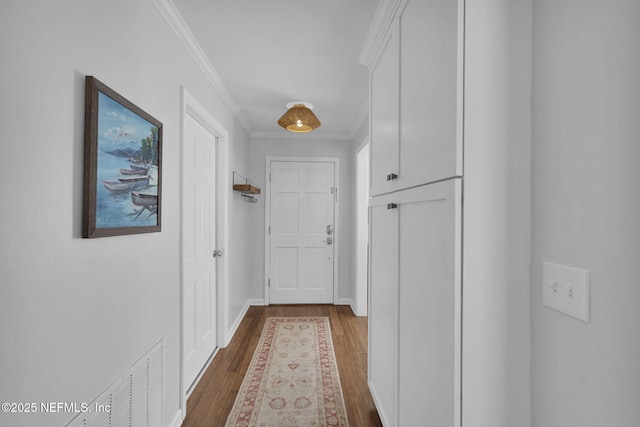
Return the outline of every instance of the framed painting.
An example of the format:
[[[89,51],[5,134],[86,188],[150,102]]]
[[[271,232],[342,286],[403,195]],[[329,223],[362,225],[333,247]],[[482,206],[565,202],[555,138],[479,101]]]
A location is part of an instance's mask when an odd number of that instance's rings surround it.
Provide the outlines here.
[[[92,76],[87,76],[85,99],[85,142],[83,220],[83,237],[90,238],[156,232],[161,231],[162,147],[162,124],[157,120]]]

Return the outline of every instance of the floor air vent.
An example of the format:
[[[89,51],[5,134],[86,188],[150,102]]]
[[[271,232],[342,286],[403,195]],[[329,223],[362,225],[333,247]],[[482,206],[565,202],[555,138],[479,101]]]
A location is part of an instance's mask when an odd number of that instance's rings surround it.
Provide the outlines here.
[[[153,427],[163,425],[164,359],[164,351],[163,340],[161,340],[144,355],[132,368],[113,384],[101,395],[87,406],[87,411],[81,413],[69,423],[66,427],[115,427],[126,426],[133,427],[146,426]]]

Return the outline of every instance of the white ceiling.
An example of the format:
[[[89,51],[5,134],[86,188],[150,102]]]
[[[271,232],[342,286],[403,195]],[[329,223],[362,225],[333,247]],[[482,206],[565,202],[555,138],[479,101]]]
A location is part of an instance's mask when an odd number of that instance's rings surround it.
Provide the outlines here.
[[[177,9],[239,108],[238,112],[252,136],[265,136],[286,137],[292,135],[277,125],[277,120],[286,110],[286,104],[291,101],[306,101],[314,105],[314,112],[322,123],[321,127],[303,137],[351,140],[365,118],[368,105],[368,71],[358,61],[379,1],[375,0],[172,0]]]

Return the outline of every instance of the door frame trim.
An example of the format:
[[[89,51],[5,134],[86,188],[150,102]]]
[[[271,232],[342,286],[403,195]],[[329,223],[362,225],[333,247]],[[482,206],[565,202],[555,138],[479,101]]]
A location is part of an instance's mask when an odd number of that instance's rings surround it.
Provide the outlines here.
[[[227,207],[229,206],[230,190],[228,171],[229,157],[229,135],[225,128],[209,113],[185,87],[181,87],[180,144],[180,286],[180,375],[181,409],[182,419],[186,418],[188,390],[191,384],[185,384],[184,330],[185,326],[183,301],[184,285],[184,170],[183,166],[184,158],[184,137],[185,119],[188,114],[216,137],[215,163],[216,167],[216,247],[224,251],[227,247],[228,237],[228,222]],[[226,347],[228,282],[228,256],[223,256],[216,263],[216,348]],[[195,379],[194,385],[199,381],[201,375]],[[211,357],[205,366],[211,362]]]
[[[340,159],[337,157],[311,157],[266,156],[265,174],[265,222],[264,233],[265,237],[264,290],[264,305],[270,305],[269,279],[270,275],[270,239],[269,228],[271,221],[271,213],[270,209],[271,195],[271,183],[270,178],[272,162],[283,162],[334,163],[334,185],[338,190],[338,196],[334,204],[334,254],[333,259],[334,263],[333,272],[333,305],[339,304],[339,264],[340,228],[339,203],[341,195],[339,178],[340,174]]]
[[[355,234],[355,268],[354,303],[355,307],[353,311],[358,316],[367,316],[368,311],[369,255],[369,230],[368,210],[370,194],[370,139],[368,136],[355,152],[356,173]],[[366,246],[363,251],[361,244],[362,240],[366,240]],[[366,161],[363,165],[362,160],[366,155]]]

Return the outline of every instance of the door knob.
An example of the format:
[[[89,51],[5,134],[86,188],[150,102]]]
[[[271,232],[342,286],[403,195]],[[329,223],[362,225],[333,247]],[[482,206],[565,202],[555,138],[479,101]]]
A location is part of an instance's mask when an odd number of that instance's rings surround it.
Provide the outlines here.
[[[222,251],[220,250],[214,250],[213,252],[213,256],[214,258],[221,257],[222,255]]]

